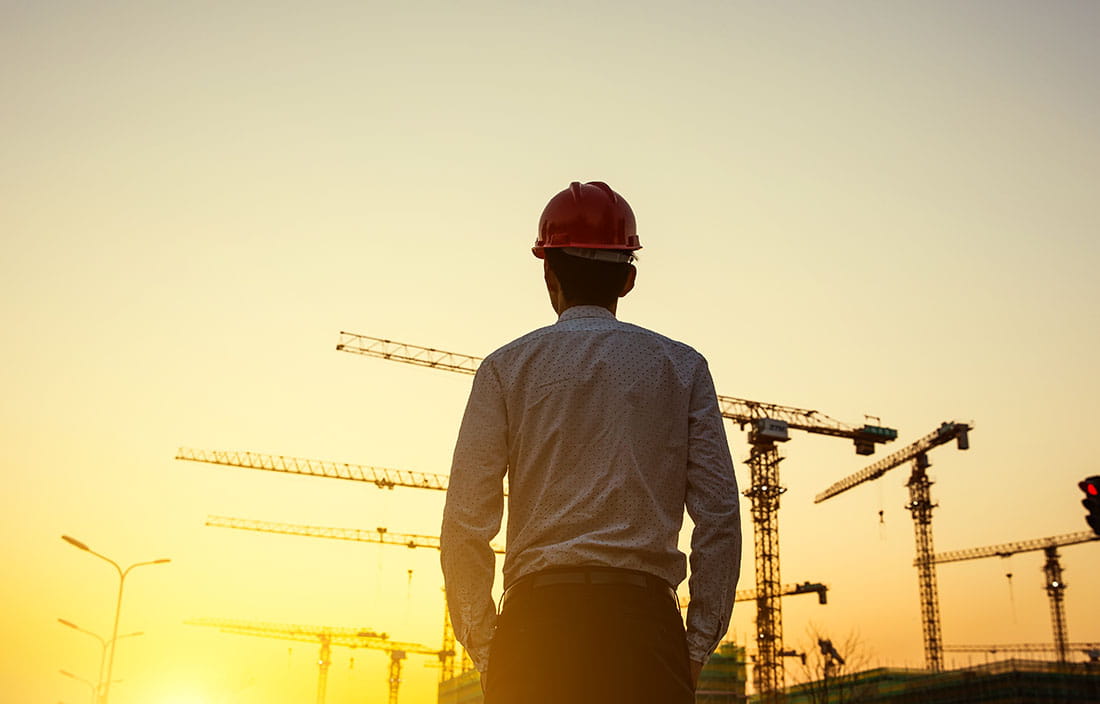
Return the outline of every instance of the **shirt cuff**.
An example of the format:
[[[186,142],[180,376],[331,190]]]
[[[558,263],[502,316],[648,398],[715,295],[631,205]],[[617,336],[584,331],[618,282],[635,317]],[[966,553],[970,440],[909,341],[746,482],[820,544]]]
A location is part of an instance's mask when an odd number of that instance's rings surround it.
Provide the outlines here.
[[[719,642],[710,643],[709,638],[706,643],[701,642],[703,638],[697,637],[693,638],[689,633],[687,640],[688,646],[688,652],[690,660],[704,664],[708,661],[710,656],[717,647]]]
[[[488,670],[489,662],[489,655],[490,649],[487,645],[472,650],[467,648],[466,652],[470,657],[477,671],[483,673]]]

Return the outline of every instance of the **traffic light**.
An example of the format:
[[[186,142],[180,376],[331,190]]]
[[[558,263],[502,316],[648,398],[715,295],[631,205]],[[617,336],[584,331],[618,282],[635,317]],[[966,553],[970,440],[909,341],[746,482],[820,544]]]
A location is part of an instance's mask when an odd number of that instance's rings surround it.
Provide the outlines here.
[[[1100,535],[1100,475],[1095,475],[1087,478],[1079,483],[1079,486],[1086,496],[1082,501],[1082,504],[1089,512],[1085,519],[1096,535]]]

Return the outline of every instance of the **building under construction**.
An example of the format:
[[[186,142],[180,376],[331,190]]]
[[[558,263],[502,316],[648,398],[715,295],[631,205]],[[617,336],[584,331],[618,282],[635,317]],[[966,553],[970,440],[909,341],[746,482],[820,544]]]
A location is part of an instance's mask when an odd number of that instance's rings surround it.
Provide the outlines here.
[[[1060,704],[1075,702],[1093,704],[1100,702],[1100,667],[1095,663],[1058,663],[1043,661],[1012,659],[944,672],[932,672],[924,669],[880,668],[810,682],[787,688],[784,698],[785,704]],[[744,647],[726,642],[720,646],[702,672],[696,697],[697,704],[753,704],[761,699],[755,695],[746,697],[746,660]],[[439,704],[481,704],[483,700],[478,672],[470,670],[439,684]]]
[[[1043,661],[1010,659],[951,671],[939,672],[913,669],[881,668],[814,681],[789,688],[786,693],[786,704],[1059,704],[1074,702],[1095,704],[1100,701],[1100,667],[1095,663],[1058,663]]]
[[[482,704],[483,699],[480,681],[480,673],[475,670],[467,670],[456,675],[452,678],[441,681],[438,686],[438,704]]]
[[[732,642],[721,643],[701,673],[695,701],[701,704],[745,704],[748,700],[746,692],[747,678],[747,661],[745,648]],[[475,670],[469,670],[439,683],[438,704],[483,704],[479,673]]]
[[[726,642],[719,645],[701,672],[696,694],[696,703],[701,704],[742,704],[748,701],[747,694],[747,659],[745,647],[732,642]]]

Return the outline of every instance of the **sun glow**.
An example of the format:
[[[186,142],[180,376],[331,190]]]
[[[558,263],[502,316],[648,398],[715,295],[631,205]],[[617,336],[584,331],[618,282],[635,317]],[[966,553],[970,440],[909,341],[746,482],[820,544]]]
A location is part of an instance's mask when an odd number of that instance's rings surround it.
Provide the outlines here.
[[[176,693],[167,696],[159,700],[158,704],[209,704],[209,700],[205,697],[199,694],[193,693]]]

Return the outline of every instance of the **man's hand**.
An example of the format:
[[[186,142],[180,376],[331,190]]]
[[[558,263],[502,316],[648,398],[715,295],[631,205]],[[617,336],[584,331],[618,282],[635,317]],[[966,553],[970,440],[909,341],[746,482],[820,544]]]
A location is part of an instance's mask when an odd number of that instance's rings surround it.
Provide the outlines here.
[[[694,661],[689,661],[690,667],[692,686],[693,690],[698,688],[698,682],[703,663]]]

